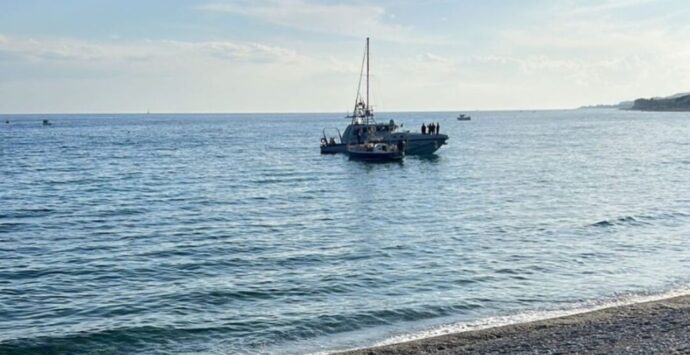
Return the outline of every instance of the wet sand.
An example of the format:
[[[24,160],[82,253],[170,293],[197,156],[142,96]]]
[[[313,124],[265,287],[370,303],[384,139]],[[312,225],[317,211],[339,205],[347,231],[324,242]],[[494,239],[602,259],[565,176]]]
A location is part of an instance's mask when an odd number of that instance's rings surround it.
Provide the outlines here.
[[[396,344],[341,353],[354,355],[375,354],[409,354],[518,353],[573,353],[648,354],[653,353],[676,354],[690,354],[690,296],[681,296],[662,300],[609,308],[563,317],[474,331],[451,334]]]

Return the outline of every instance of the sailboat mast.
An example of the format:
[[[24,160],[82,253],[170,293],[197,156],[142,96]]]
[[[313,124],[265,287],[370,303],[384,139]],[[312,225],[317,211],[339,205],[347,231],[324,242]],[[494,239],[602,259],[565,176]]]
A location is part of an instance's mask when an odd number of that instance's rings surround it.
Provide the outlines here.
[[[366,79],[367,83],[366,96],[367,96],[366,101],[366,109],[365,114],[368,120],[368,118],[370,110],[369,95],[369,56],[370,58],[369,51],[369,37],[367,37],[366,42],[367,63],[367,75]]]

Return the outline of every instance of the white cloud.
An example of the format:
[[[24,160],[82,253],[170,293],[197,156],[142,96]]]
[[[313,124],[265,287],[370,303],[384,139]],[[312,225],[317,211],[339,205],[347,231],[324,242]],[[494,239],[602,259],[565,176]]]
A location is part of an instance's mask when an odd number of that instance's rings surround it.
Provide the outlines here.
[[[448,58],[428,52],[423,55],[423,59],[424,59],[433,63],[443,64],[447,64],[451,62]]]
[[[55,37],[29,38],[0,35],[0,73],[5,74],[0,82],[0,112],[35,112],[43,110],[55,112],[142,112],[149,109],[153,112],[227,112],[327,110],[349,106],[352,86],[350,74],[357,65],[335,57],[311,57],[289,48],[261,43],[222,41],[189,41],[169,40],[111,41],[97,42]]]
[[[397,18],[394,14],[386,15],[386,9],[381,6],[362,3],[353,4],[333,3],[328,4],[308,2],[301,0],[257,0],[255,1],[239,1],[228,3],[211,3],[200,6],[199,9],[206,11],[231,14],[255,18],[276,25],[308,31],[358,37],[376,37],[377,39],[400,42],[433,41],[434,39],[421,36],[415,32],[412,27],[399,25],[391,22]]]
[[[108,52],[104,46],[90,44],[83,42],[63,39],[47,42],[29,38],[27,39],[3,36],[0,42],[0,52],[8,54],[12,54],[34,60],[44,59],[49,60],[100,60],[108,57]]]
[[[265,63],[274,62],[294,62],[306,59],[294,50],[281,47],[271,46],[258,43],[238,43],[223,41],[210,41],[194,42],[172,41],[160,41],[163,46],[169,46],[168,50],[178,50],[183,52],[207,54],[218,59],[247,62]]]
[[[43,38],[39,39],[31,38],[11,37],[0,35],[0,53],[13,55],[33,61],[62,62],[87,62],[91,63],[106,62],[138,62],[182,56],[198,56],[236,62],[254,62],[259,63],[282,62],[287,63],[305,59],[295,51],[290,49],[258,43],[239,43],[224,41],[208,41],[192,42],[165,40],[147,40],[124,43],[120,41],[100,43],[64,38]]]
[[[606,14],[611,13],[611,11],[624,9],[654,2],[655,0],[598,0],[592,3],[584,3],[581,1],[574,3],[569,10],[562,12],[567,14],[568,16],[579,15],[587,15],[589,16],[597,14]]]
[[[548,20],[539,22],[534,25],[502,30],[487,51],[497,56],[508,57],[518,65],[525,78],[531,78],[527,85],[537,81],[550,82],[552,89],[560,91],[564,97],[579,97],[580,104],[613,102],[645,96],[663,95],[686,90],[690,85],[690,49],[685,45],[690,35],[690,26],[678,24],[673,25],[663,22],[668,13],[660,10],[656,16],[648,16],[641,20],[637,18],[644,9],[636,8],[635,16],[617,16],[616,10],[645,5],[648,1],[609,1],[592,7],[578,8],[578,12],[554,10],[555,16]]]

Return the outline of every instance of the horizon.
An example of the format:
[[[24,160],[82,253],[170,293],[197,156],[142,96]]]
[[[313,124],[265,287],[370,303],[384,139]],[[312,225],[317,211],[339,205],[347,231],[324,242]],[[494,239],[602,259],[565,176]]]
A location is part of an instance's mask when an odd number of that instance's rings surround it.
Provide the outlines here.
[[[316,115],[320,114],[329,115],[341,114],[346,115],[351,115],[351,112],[326,111],[295,111],[291,112],[269,111],[263,112],[36,112],[14,113],[0,113],[0,116],[48,116],[52,115],[59,116],[64,115],[87,116],[110,115],[203,115],[297,115],[301,114]],[[447,113],[451,114],[464,113],[504,112],[513,112],[536,111],[542,112],[547,111],[569,111],[595,109],[597,110],[610,109],[606,108],[584,107],[566,108],[537,108],[515,109],[500,109],[452,110],[434,110],[378,111],[375,112],[375,116],[378,115],[409,113]],[[343,116],[343,118],[351,119],[351,116]],[[613,110],[619,110],[616,108],[609,108]]]
[[[496,1],[470,3],[363,1],[284,0],[236,1],[209,0],[94,3],[83,0],[60,2],[35,0],[19,2],[3,1],[0,18],[0,114],[135,114],[145,111],[187,114],[335,113],[351,111],[366,36],[372,38],[372,102],[379,112],[431,112],[545,110],[567,110],[593,105],[610,105],[639,98],[669,95],[690,91],[690,52],[684,44],[690,32],[689,9],[679,0],[627,0],[551,2],[540,0],[508,4]]]

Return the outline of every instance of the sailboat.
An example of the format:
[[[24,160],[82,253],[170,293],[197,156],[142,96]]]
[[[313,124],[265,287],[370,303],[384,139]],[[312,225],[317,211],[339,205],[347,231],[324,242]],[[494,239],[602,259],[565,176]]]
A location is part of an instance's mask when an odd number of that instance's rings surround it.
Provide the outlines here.
[[[382,135],[378,135],[374,128],[370,124],[373,120],[373,110],[369,103],[369,39],[367,37],[365,54],[366,64],[366,101],[361,96],[358,91],[357,99],[353,113],[352,118],[361,124],[367,126],[368,132],[362,140],[362,132],[357,133],[361,140],[354,144],[347,144],[346,151],[351,160],[380,161],[392,161],[401,160],[404,156],[404,141],[399,141],[395,144],[385,140]]]
[[[369,99],[369,38],[367,38],[366,43],[355,104],[352,114],[345,117],[351,120],[342,135],[338,129],[331,130],[332,134],[328,135],[325,129],[321,138],[320,150],[322,154],[349,153],[352,158],[353,154],[348,152],[348,146],[360,145],[369,142],[376,142],[388,144],[388,148],[401,150],[400,155],[427,155],[433,153],[446,143],[449,137],[444,134],[425,134],[399,130],[403,126],[397,124],[392,118],[387,122],[377,122],[374,117],[374,111]],[[363,75],[366,69],[366,97],[362,96],[361,87]]]

